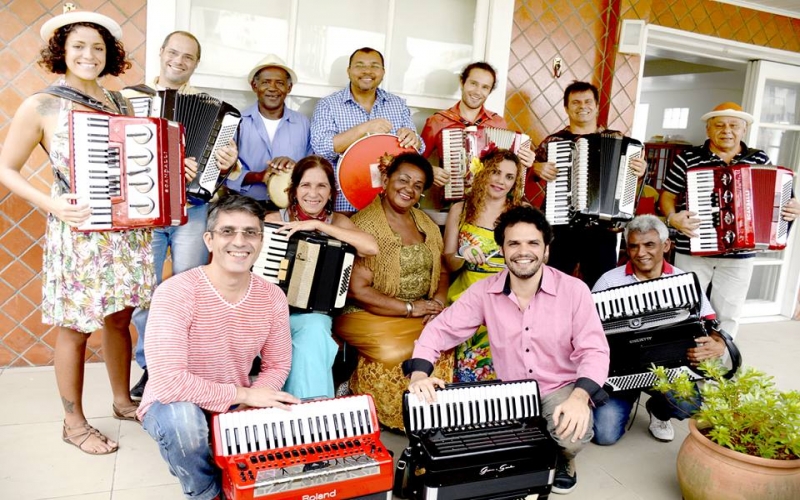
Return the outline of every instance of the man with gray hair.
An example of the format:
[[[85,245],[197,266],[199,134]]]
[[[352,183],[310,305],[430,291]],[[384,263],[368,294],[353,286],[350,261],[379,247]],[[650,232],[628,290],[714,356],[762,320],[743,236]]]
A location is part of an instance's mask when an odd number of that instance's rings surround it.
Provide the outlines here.
[[[754,251],[715,256],[694,256],[690,254],[690,238],[697,237],[701,222],[696,213],[688,210],[685,203],[678,203],[678,196],[687,193],[687,170],[700,167],[724,167],[740,164],[770,164],[770,159],[764,151],[748,147],[743,141],[747,128],[754,120],[753,116],[746,112],[736,103],[726,101],[701,117],[706,123],[707,140],[702,146],[694,147],[677,156],[666,176],[660,202],[661,212],[666,215],[666,223],[680,232],[676,240],[676,263],[684,269],[697,274],[702,289],[706,291],[711,284],[710,301],[718,313],[722,328],[732,336],[736,335],[754,268]],[[779,214],[785,221],[792,222],[800,215],[800,202],[794,197]]]
[[[653,215],[639,215],[627,224],[624,233],[629,262],[603,274],[594,286],[592,293],[616,287],[683,273],[680,269],[669,264],[664,258],[671,245],[668,229],[662,221]],[[622,437],[632,409],[639,396],[640,390],[613,392],[607,404],[593,409],[594,433],[593,442],[602,445],[612,445]],[[651,396],[645,405],[650,417],[649,431],[654,438],[663,442],[673,441],[675,434],[669,419],[674,418],[681,420],[692,414],[698,409],[699,401],[678,401],[656,391],[647,391]],[[698,346],[688,350],[687,357],[694,365],[708,359],[722,357],[725,352],[725,343],[716,331],[710,335],[696,339]],[[701,318],[708,320],[715,320],[715,314],[704,294],[701,298]]]

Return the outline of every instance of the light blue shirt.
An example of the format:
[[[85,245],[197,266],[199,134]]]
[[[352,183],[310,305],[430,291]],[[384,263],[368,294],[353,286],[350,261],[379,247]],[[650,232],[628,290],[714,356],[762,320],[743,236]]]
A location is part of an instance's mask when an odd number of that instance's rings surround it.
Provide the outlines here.
[[[284,113],[271,142],[256,103],[242,112],[242,118],[236,140],[242,171],[241,175],[234,179],[229,178],[226,182],[227,187],[241,194],[249,196],[257,200],[265,201],[269,199],[266,187],[263,183],[243,185],[245,175],[249,172],[262,172],[266,170],[268,161],[276,157],[287,156],[296,162],[305,157],[312,154],[310,139],[310,122],[307,117],[288,108],[284,108]]]
[[[343,89],[322,99],[318,102],[313,116],[311,130],[311,144],[315,153],[326,158],[334,164],[338,175],[338,160],[340,155],[334,151],[333,138],[336,135],[367,121],[378,118],[383,118],[392,123],[391,134],[397,134],[398,129],[405,128],[416,131],[410,112],[405,100],[378,87],[374,105],[369,113],[358,103],[354,100],[349,85]],[[337,196],[335,211],[356,211],[354,207],[348,203],[339,189]],[[424,152],[424,145],[421,141],[420,153]]]

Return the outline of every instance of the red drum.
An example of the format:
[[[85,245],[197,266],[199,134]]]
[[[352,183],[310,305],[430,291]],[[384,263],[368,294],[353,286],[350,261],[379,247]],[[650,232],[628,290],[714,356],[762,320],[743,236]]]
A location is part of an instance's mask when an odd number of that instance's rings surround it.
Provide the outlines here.
[[[402,148],[399,144],[397,136],[390,134],[373,134],[355,141],[345,152],[339,162],[336,173],[338,187],[349,203],[359,211],[370,204],[383,189],[381,178],[380,163],[380,158],[385,155],[396,156],[403,153],[416,152],[415,148]]]

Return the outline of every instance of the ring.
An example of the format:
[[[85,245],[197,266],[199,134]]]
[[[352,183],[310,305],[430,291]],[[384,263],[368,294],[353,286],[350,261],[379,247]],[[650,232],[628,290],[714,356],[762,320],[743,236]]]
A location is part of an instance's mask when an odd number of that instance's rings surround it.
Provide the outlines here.
[[[477,250],[474,247],[473,249],[472,247],[471,252],[473,256],[477,256],[478,254]]]

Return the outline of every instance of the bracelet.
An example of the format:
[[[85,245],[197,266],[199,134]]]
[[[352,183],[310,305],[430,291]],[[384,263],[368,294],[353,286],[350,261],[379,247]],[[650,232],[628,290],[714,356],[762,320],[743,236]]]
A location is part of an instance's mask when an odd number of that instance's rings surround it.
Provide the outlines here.
[[[671,212],[666,218],[666,225],[668,228],[672,227],[670,223],[671,217],[675,215],[675,212]]]
[[[406,301],[406,309],[407,313],[405,317],[408,318],[412,315],[413,311],[413,305],[411,301]]]
[[[464,251],[470,247],[472,246],[470,244],[466,244],[464,245],[458,249],[457,254],[459,256],[463,257],[464,255]]]

